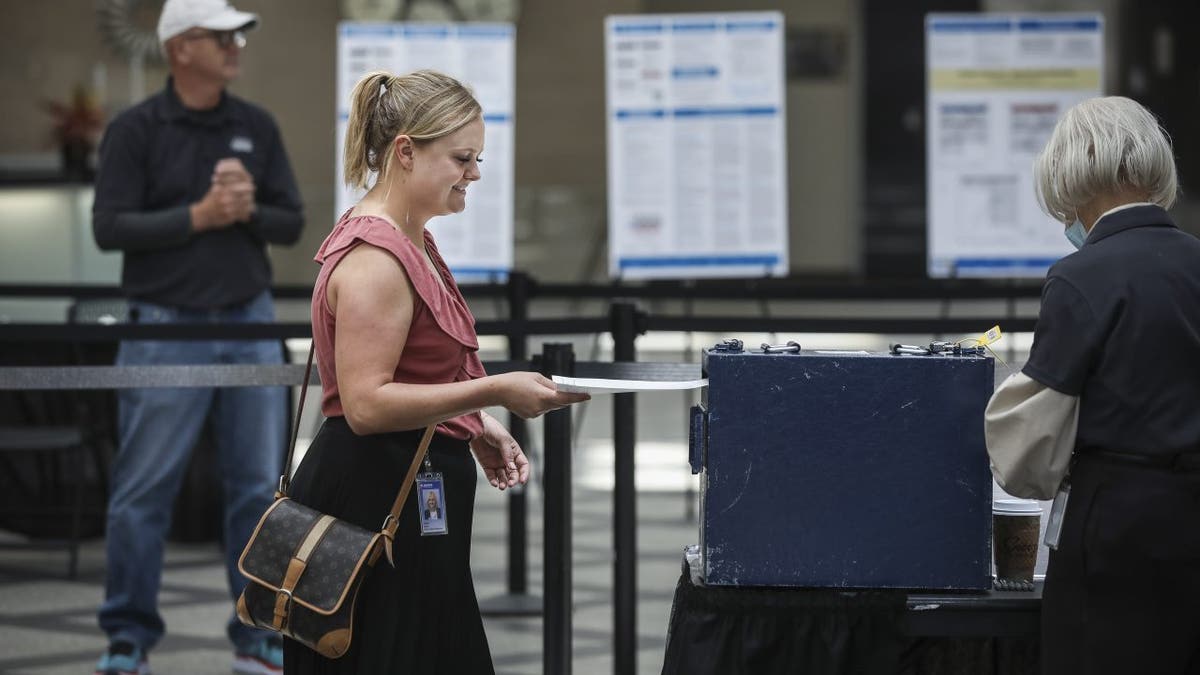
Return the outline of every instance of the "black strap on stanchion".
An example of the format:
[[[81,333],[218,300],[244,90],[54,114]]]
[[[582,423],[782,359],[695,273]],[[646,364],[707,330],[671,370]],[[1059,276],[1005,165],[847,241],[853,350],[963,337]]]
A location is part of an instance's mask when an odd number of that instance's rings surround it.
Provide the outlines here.
[[[0,366],[0,390],[68,390],[149,388],[160,387],[211,387],[286,386],[299,385],[303,380],[305,367],[300,364],[213,364],[180,366],[163,365],[149,366]],[[699,379],[701,375],[700,365],[692,363],[634,363],[576,362],[576,377],[673,381]],[[529,361],[488,361],[483,363],[489,375],[531,369]],[[312,368],[312,384],[319,383],[319,372]]]
[[[480,611],[485,616],[500,617],[507,616],[536,616],[542,614],[543,600],[528,593],[527,518],[527,496],[524,486],[509,489],[506,501],[508,521],[507,552],[507,592],[499,596],[480,600]],[[530,288],[530,278],[525,273],[511,272],[508,281],[509,317],[513,325],[520,326],[527,317]],[[526,334],[523,330],[514,330],[507,333],[509,363],[523,363],[525,369],[529,369]],[[509,430],[516,442],[529,453],[527,422],[519,416],[510,412],[508,418]],[[489,367],[488,374],[496,374]]]
[[[614,608],[613,617],[614,651],[613,672],[619,675],[636,672],[636,495],[634,479],[634,450],[636,434],[636,395],[632,393],[614,394],[613,418],[615,465],[614,472]],[[635,341],[638,332],[638,314],[632,302],[613,302],[610,313],[611,329],[614,342],[613,360],[618,364],[636,362]]]
[[[544,540],[543,553],[544,575],[543,649],[543,672],[547,675],[570,675],[572,650],[572,541],[571,522],[572,502],[571,495],[572,423],[570,406],[547,413],[544,417]],[[556,375],[574,376],[574,353],[570,343],[548,343],[543,346],[542,373],[548,377]]]
[[[527,492],[522,488],[509,493],[508,502],[508,563],[507,576],[508,594],[514,598],[510,603],[510,610],[532,615],[541,612],[541,605],[536,598],[528,598],[527,517]],[[528,309],[530,278],[522,272],[511,272],[508,281],[509,319],[521,323],[528,318]],[[514,332],[508,335],[509,357],[510,361],[524,361],[528,359],[526,334]],[[526,420],[509,411],[509,429],[517,443],[523,447],[528,447],[528,436]]]
[[[225,387],[298,385],[304,378],[305,367],[300,364],[209,364],[204,365],[104,366],[48,366],[0,367],[0,390],[57,390],[120,389],[166,387]],[[313,383],[319,382],[317,371],[312,370]]]

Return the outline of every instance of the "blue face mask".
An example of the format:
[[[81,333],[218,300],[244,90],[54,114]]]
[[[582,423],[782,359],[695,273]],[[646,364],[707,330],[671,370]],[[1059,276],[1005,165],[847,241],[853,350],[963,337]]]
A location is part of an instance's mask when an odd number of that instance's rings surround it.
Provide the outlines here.
[[[1073,224],[1066,228],[1065,232],[1065,236],[1076,249],[1080,249],[1083,245],[1088,234],[1081,221],[1076,219]]]

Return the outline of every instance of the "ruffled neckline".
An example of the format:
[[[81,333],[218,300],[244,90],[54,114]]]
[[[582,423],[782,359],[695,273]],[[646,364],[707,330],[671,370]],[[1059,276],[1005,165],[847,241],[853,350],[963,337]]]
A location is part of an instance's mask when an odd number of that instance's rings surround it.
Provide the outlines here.
[[[478,350],[478,342],[474,328],[474,318],[438,249],[432,233],[425,229],[423,233],[424,243],[435,266],[440,272],[444,286],[424,262],[424,253],[402,232],[387,219],[372,215],[351,216],[348,210],[339,220],[330,234],[318,249],[313,260],[323,265],[332,259],[338,259],[362,241],[389,251],[400,261],[420,298],[429,309],[439,327],[448,335],[469,349]]]

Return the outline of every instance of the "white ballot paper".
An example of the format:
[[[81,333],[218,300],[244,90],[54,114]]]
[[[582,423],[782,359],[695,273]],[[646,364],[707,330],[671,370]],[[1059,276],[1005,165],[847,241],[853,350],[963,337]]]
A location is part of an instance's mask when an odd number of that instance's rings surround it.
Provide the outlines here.
[[[551,378],[556,384],[559,391],[594,394],[609,394],[653,391],[694,389],[706,386],[708,381],[704,379],[677,381],[658,381],[615,379],[585,378],[577,378],[555,375]]]

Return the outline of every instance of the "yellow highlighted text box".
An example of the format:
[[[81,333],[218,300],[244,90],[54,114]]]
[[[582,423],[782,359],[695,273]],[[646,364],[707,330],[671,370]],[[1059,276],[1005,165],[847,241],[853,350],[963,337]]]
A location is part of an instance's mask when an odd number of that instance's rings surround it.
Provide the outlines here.
[[[1100,69],[1047,68],[1043,69],[1017,69],[999,70],[977,69],[941,69],[931,71],[929,85],[931,89],[937,91],[962,90],[1100,90]]]

